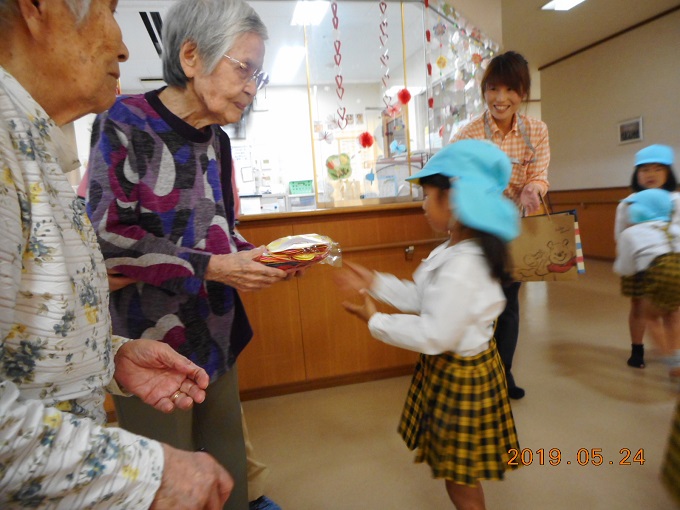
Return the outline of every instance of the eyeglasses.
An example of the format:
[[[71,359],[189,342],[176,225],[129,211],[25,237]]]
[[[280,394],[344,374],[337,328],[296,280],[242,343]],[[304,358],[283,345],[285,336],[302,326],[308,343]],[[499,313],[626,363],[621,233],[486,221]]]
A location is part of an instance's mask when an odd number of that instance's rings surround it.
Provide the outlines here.
[[[253,72],[250,65],[240,61],[226,54],[223,56],[238,65],[238,69],[241,74],[242,79],[246,82],[254,80],[256,84],[256,90],[259,90],[266,86],[269,82],[269,77],[267,73],[261,70],[256,70]]]

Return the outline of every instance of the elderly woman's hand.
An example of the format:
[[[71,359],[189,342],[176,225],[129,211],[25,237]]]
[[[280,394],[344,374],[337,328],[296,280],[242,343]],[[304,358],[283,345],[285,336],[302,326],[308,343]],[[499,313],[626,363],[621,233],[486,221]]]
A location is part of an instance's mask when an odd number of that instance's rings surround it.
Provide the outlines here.
[[[253,260],[264,253],[266,247],[262,246],[252,250],[223,255],[212,255],[206,273],[206,280],[215,281],[228,285],[242,291],[258,290],[266,288],[279,281],[286,279],[287,275],[284,271],[269,267]]]
[[[205,371],[185,357],[179,354],[168,345],[160,341],[139,339],[127,342],[120,347],[115,356],[115,367],[114,378],[118,384],[161,412],[171,412],[177,408],[185,410],[191,408],[194,402],[199,403],[205,401],[205,391],[209,382],[209,377]]]
[[[232,491],[234,482],[228,472],[221,466],[207,453],[182,451],[163,444],[164,452],[164,468],[161,483],[150,509],[155,510],[174,510],[178,509],[197,510],[221,510]]]
[[[110,270],[107,271],[107,275],[109,286],[109,291],[113,292],[132,284],[137,282],[138,280],[120,274]]]

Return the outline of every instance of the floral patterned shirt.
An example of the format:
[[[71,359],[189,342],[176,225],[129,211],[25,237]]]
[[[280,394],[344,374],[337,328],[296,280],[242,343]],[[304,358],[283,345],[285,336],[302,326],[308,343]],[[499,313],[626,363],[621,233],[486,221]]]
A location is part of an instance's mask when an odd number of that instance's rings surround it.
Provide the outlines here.
[[[104,387],[115,390],[113,356],[125,339],[111,336],[106,273],[94,230],[64,174],[73,161],[64,154],[63,134],[42,108],[7,71],[0,67],[0,229],[3,238],[0,244],[0,508],[140,509],[149,507],[160,484],[163,467],[162,445],[121,429],[104,427]]]

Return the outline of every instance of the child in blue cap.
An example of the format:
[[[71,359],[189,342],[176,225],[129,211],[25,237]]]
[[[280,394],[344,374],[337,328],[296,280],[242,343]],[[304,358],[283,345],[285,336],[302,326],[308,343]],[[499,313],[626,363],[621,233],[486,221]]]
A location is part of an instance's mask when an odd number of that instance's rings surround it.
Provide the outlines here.
[[[637,277],[643,317],[654,341],[665,357],[672,377],[680,377],[680,226],[671,222],[674,207],[672,193],[662,189],[654,188],[641,191],[632,195],[623,201],[627,206],[628,222],[631,226],[623,230],[617,240],[617,257],[614,264],[614,271],[623,276]]]
[[[447,146],[432,157],[421,171],[407,179],[423,187],[425,215],[433,229],[449,233],[449,239],[431,252],[414,273],[412,281],[400,280],[392,275],[374,272],[353,263],[336,278],[342,287],[360,291],[363,295],[362,304],[342,303],[348,311],[366,321],[372,335],[383,342],[421,353],[401,417],[399,432],[410,449],[417,449],[416,462],[427,462],[435,478],[443,478],[450,498],[456,508],[484,508],[484,496],[480,480],[501,480],[506,470],[518,468],[511,461],[511,452],[519,449],[512,411],[509,403],[504,369],[494,341],[494,322],[506,305],[501,284],[511,279],[507,271],[507,243],[518,235],[519,211],[503,193],[511,173],[511,162],[501,149],[486,141],[464,140]],[[403,313],[378,313],[371,297],[394,306]]]
[[[655,144],[646,147],[637,152],[635,158],[635,168],[631,181],[631,188],[635,193],[647,189],[663,189],[671,192],[675,210],[672,221],[680,226],[680,193],[676,192],[677,182],[672,167],[674,163],[674,150],[667,145]],[[623,295],[631,298],[631,306],[629,314],[629,328],[632,345],[631,354],[627,362],[629,366],[637,368],[644,368],[644,337],[646,321],[643,315],[641,280],[637,275],[621,277],[621,291]],[[629,202],[623,200],[616,210],[615,230],[614,234],[616,241],[626,227],[632,225],[628,220],[627,210]]]
[[[624,200],[630,226],[619,235],[617,246],[617,257],[614,267],[615,271],[625,276],[636,275],[639,280],[638,284],[643,314],[653,338],[668,364],[671,378],[680,381],[680,227],[670,221],[674,210],[674,198],[670,192],[659,188],[641,190]],[[680,400],[678,403],[662,469],[662,479],[672,494],[680,504]]]

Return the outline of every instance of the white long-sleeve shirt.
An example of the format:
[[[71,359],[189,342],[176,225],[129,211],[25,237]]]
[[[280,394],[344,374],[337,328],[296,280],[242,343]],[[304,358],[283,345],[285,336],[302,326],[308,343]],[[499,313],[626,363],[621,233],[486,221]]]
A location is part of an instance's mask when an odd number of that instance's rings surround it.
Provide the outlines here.
[[[446,243],[434,249],[416,270],[412,281],[400,280],[393,275],[378,273],[370,291],[374,297],[395,307],[405,313],[399,314],[375,313],[368,323],[370,332],[375,338],[392,345],[430,355],[451,351],[463,356],[473,356],[487,349],[493,334],[493,323],[504,309],[506,301],[500,283],[492,278],[488,264],[480,246],[473,240],[466,240],[451,246]]]
[[[651,221],[637,224],[624,229],[617,239],[617,255],[613,268],[616,273],[625,276],[630,276],[647,269],[658,256],[672,252],[680,253],[680,226],[662,221]],[[668,232],[664,231],[668,225]]]
[[[106,272],[94,230],[63,172],[69,166],[60,145],[61,132],[44,110],[13,77],[0,66],[0,283],[0,508],[101,509],[148,509],[160,484],[164,462],[161,444],[120,429],[104,427],[104,389],[117,387],[112,382],[115,352],[126,339],[111,336]]]

